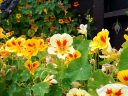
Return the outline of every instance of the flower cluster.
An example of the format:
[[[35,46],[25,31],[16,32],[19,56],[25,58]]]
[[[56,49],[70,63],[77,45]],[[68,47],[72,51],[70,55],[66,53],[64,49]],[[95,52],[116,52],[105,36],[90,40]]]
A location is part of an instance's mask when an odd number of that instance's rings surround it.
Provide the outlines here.
[[[5,50],[9,52],[13,52],[17,54],[17,56],[23,56],[27,58],[28,59],[29,59],[33,56],[35,56],[39,53],[38,52],[45,50],[47,48],[47,44],[44,44],[44,40],[40,38],[36,37],[31,38],[33,39],[27,39],[26,41],[25,37],[21,36],[23,37],[15,38],[14,37],[8,40],[4,46],[5,46]]]
[[[1,39],[5,41],[0,44],[0,56],[1,54],[0,63],[0,77],[3,77],[2,80],[7,80],[13,82],[9,85],[13,86],[15,85],[18,86],[17,90],[22,90],[22,89],[26,90],[26,85],[28,89],[29,87],[30,93],[29,94],[36,96],[51,96],[51,94],[61,96],[128,96],[128,68],[127,64],[128,60],[125,54],[128,53],[127,39],[127,35],[125,33],[124,37],[126,40],[122,46],[122,49],[118,50],[111,47],[109,33],[108,29],[103,29],[91,40],[87,40],[87,25],[81,24],[78,30],[78,34],[83,34],[84,36],[81,35],[77,36],[72,36],[66,33],[60,34],[54,34],[53,36],[49,37],[45,40],[40,37],[27,38],[23,35],[19,37],[12,37],[9,39],[7,35],[9,32],[5,34],[3,28],[0,28],[0,35]],[[8,85],[6,85],[4,90],[6,90],[10,92],[12,91],[11,87]],[[29,26],[35,30],[37,28],[33,25]],[[10,88],[8,90],[6,86]],[[1,93],[4,94],[5,91]]]

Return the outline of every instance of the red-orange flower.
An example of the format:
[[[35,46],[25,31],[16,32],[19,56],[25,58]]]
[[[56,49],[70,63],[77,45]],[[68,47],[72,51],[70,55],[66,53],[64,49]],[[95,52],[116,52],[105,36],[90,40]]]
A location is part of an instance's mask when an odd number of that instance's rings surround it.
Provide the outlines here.
[[[75,2],[74,2],[73,6],[76,7],[80,6],[79,5],[79,2],[77,1]]]
[[[32,75],[34,75],[34,73],[38,67],[39,65],[39,63],[40,62],[36,61],[32,63],[32,61],[31,60],[27,60],[25,63],[25,67],[29,70]]]

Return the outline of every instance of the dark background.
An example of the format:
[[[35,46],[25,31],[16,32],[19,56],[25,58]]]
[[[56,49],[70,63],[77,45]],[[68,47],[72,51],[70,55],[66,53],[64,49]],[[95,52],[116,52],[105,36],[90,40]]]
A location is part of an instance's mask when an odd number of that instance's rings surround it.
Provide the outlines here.
[[[103,28],[105,28],[109,30],[110,32],[110,36],[109,34],[111,44],[112,46],[113,47],[117,49],[121,48],[122,43],[125,41],[123,37],[124,34],[126,33],[127,34],[128,32],[126,32],[125,31],[125,29],[128,25],[128,17],[125,13],[127,10],[128,12],[128,0],[70,0],[71,4],[72,3],[76,1],[78,1],[80,5],[76,8],[73,8],[78,11],[78,13],[84,14],[89,8],[92,16],[93,16],[94,20],[94,31],[92,31],[96,34],[95,35]],[[118,21],[119,29],[120,29],[118,33],[118,35],[116,32],[114,28],[114,27],[117,23],[117,19]]]

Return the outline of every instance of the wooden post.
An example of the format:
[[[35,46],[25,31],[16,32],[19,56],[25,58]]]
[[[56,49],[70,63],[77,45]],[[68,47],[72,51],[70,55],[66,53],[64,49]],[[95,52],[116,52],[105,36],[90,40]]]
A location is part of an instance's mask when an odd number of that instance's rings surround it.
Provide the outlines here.
[[[104,19],[104,0],[93,0],[93,11],[94,25],[94,32],[96,33],[100,31],[103,27]]]

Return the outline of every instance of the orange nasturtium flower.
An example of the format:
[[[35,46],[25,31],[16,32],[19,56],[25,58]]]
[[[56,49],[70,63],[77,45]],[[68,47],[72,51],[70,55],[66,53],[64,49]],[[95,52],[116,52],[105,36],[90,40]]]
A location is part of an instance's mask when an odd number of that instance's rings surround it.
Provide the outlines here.
[[[5,47],[6,45],[6,50],[10,52],[16,52],[17,50],[17,43],[16,38],[13,37],[7,41]]]
[[[77,1],[75,2],[74,2],[73,6],[76,7],[80,6],[79,5],[79,2]]]
[[[53,35],[50,39],[48,50],[49,55],[50,54],[54,54],[58,56],[58,58],[65,59],[68,54],[73,54],[75,50],[74,49],[72,45],[73,41],[73,39],[69,34],[63,33],[65,34],[60,35],[62,34],[57,34]]]
[[[9,52],[5,50],[5,45],[2,45],[0,49],[0,52],[1,58],[6,58],[8,56]]]
[[[10,52],[16,52],[18,56],[22,56],[23,54],[22,53],[23,47],[24,49],[25,38],[21,37],[17,38],[17,39],[13,37],[12,39],[11,37],[11,39],[7,41],[5,47],[6,45],[6,50]]]
[[[24,65],[30,72],[33,76],[34,74],[34,73],[38,67],[39,66],[39,62],[38,61],[32,62],[31,60],[27,60]]]
[[[63,19],[59,19],[58,21],[60,24],[64,24],[64,20]]]
[[[23,51],[23,55],[28,59],[29,59],[33,56],[36,56],[38,52],[38,48],[37,43],[38,42],[37,39],[31,38],[33,39],[30,39],[26,40],[25,45]]]
[[[23,51],[23,55],[27,58],[29,59],[33,56],[36,56],[40,50],[41,51],[42,51],[46,49],[48,45],[46,43],[45,45],[43,39],[36,37],[34,37],[31,39],[26,40]]]
[[[66,57],[65,62],[65,64],[67,64],[73,60],[77,58],[80,58],[81,57],[81,53],[77,50],[74,50],[76,51],[72,54],[70,54]]]
[[[38,51],[44,51],[48,46],[48,44],[45,44],[43,39],[39,38],[35,38],[37,39],[37,43]]]
[[[121,70],[123,71],[119,71],[117,75],[117,77],[120,81],[122,83],[128,86],[128,70]]]
[[[90,44],[91,50],[93,51],[97,49],[107,49],[105,48],[109,47],[110,44],[108,34],[109,36],[109,31],[106,29],[102,29],[102,31],[101,31],[97,34],[98,35],[94,37],[92,42]]]

